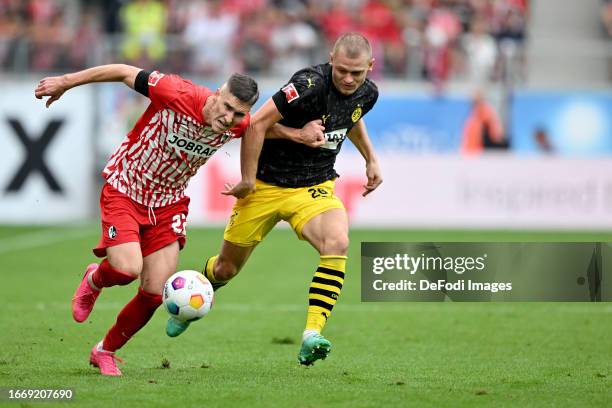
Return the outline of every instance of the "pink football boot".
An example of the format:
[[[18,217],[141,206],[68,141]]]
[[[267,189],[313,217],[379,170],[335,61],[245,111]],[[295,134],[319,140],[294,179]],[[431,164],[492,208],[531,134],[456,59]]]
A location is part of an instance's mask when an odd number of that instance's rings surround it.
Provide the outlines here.
[[[91,365],[99,368],[102,375],[111,376],[121,376],[122,374],[116,363],[117,361],[123,364],[123,360],[116,356],[114,352],[105,351],[101,349],[101,342],[94,346],[90,354],[90,363]]]
[[[82,280],[75,293],[72,299],[72,314],[75,321],[80,322],[84,322],[90,314],[97,298],[101,292],[101,289],[94,288],[92,287],[91,276],[97,269],[99,265],[93,262],[92,264],[88,265]]]

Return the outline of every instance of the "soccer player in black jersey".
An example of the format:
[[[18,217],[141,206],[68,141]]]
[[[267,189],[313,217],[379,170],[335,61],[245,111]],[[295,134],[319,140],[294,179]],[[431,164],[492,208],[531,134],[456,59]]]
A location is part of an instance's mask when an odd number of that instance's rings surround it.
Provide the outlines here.
[[[330,62],[300,70],[253,115],[246,137],[259,141],[241,151],[242,181],[235,186],[228,185],[224,193],[238,198],[225,231],[223,244],[219,255],[209,258],[203,272],[216,288],[225,284],[238,273],[255,247],[280,219],[289,222],[299,238],[308,241],[320,254],[320,261],[309,289],[309,302],[306,326],[298,359],[301,364],[308,365],[326,357],[331,348],[331,343],[320,334],[331,312],[343,285],[349,240],[347,213],[342,203],[334,194],[334,183],[338,175],[334,169],[335,160],[346,137],[352,141],[366,161],[367,184],[363,196],[376,189],[382,182],[381,172],[372,146],[368,137],[363,117],[373,108],[378,96],[377,86],[366,77],[374,62],[368,40],[360,34],[350,33],[339,37],[330,55]],[[186,326],[168,334],[180,335]]]

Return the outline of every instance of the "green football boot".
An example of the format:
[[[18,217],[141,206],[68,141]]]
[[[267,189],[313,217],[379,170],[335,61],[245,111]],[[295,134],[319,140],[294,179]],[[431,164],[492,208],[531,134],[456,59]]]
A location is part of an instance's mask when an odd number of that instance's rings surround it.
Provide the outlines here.
[[[167,322],[166,327],[166,334],[170,337],[176,337],[183,333],[189,326],[190,322],[182,321],[177,319],[173,317],[170,317]]]
[[[298,357],[299,363],[306,366],[310,366],[316,361],[320,359],[325,359],[331,350],[331,343],[320,334],[313,334],[303,340]]]

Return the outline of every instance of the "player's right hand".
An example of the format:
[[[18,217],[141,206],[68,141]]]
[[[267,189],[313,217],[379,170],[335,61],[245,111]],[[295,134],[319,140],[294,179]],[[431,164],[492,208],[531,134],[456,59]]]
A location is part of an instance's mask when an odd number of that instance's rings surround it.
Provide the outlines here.
[[[46,105],[47,109],[55,101],[59,99],[67,89],[65,88],[64,83],[64,78],[61,76],[54,77],[47,77],[42,79],[35,90],[35,94],[36,98],[41,99],[45,96],[51,97],[47,100]]]
[[[234,185],[227,183],[225,185],[225,190],[220,193],[226,195],[231,195],[235,197],[240,199],[245,197],[252,192],[255,191],[255,187],[253,183],[248,183],[241,180],[238,184]]]
[[[322,122],[320,119],[316,119],[307,123],[299,132],[299,138],[298,142],[306,145],[310,147],[317,148],[325,143],[325,139],[324,134],[325,128],[322,124]]]

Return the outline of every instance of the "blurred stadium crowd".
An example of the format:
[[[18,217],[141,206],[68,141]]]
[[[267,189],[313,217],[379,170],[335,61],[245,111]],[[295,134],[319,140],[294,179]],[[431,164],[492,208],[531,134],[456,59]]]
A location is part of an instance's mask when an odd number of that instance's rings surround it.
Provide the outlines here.
[[[330,43],[342,32],[355,30],[367,34],[372,41],[377,62],[374,76],[415,80],[426,79],[438,82],[451,78],[482,82],[499,80],[503,75],[502,55],[506,52],[522,66],[526,23],[529,16],[528,0],[162,0],[0,0],[0,65],[5,72],[48,72],[74,70],[97,64],[119,61],[176,72],[217,77],[236,70],[258,75],[279,75],[285,77],[299,68],[326,59]]]

